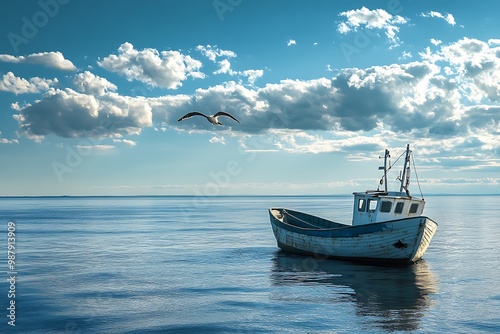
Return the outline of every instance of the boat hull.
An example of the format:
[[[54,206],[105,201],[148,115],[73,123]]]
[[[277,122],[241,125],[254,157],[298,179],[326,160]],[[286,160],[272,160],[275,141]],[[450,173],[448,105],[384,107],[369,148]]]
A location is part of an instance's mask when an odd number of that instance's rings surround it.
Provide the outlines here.
[[[269,212],[271,224],[278,246],[284,251],[298,254],[309,255],[322,258],[331,258],[369,262],[401,264],[411,264],[421,259],[429,245],[431,240],[437,229],[437,223],[425,216],[420,216],[370,224],[353,226],[334,222],[311,215],[291,210],[271,208]]]

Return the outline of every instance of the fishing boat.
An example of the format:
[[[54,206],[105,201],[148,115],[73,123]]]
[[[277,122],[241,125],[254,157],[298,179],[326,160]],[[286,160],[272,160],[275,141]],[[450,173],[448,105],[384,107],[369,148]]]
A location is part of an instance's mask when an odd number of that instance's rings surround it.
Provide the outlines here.
[[[378,168],[384,171],[377,190],[369,190],[362,192],[353,192],[354,200],[352,220],[351,224],[337,222],[301,212],[283,208],[269,208],[271,226],[279,248],[286,252],[313,256],[323,258],[331,258],[367,262],[409,265],[414,263],[423,257],[437,228],[437,223],[431,219],[423,215],[425,201],[421,193],[421,197],[412,196],[409,192],[411,161],[415,166],[409,144],[406,149],[391,166],[389,159],[391,154],[386,148],[384,156],[384,166]],[[398,177],[399,185],[399,190],[388,191],[387,175],[389,171],[397,162],[404,155],[404,168]],[[383,189],[379,189],[381,185],[385,185]]]

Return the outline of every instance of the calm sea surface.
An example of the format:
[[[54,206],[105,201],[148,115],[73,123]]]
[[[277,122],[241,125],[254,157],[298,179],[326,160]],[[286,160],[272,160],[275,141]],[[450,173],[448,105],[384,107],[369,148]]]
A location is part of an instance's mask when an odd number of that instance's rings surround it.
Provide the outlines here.
[[[1,255],[0,312],[0,333],[354,333],[463,333],[500,332],[500,196],[428,196],[425,214],[440,224],[423,261],[407,268],[389,268],[287,255],[277,249],[266,210],[273,206],[295,209],[343,222],[351,220],[351,197],[341,197],[227,197],[205,198],[179,197],[73,198],[0,198]],[[15,298],[8,297],[7,236],[9,220],[15,223],[16,267]],[[15,300],[15,327],[7,325],[10,300]]]

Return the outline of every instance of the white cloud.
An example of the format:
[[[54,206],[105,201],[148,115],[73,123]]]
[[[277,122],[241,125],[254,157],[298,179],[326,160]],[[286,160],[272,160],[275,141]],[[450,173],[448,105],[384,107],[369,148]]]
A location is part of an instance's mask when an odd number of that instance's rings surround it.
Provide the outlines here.
[[[16,57],[11,55],[4,54],[0,54],[0,61],[5,62],[16,63],[37,64],[62,70],[71,71],[76,70],[76,68],[72,62],[64,58],[61,52],[44,52],[42,53],[37,53],[26,56],[20,56]]]
[[[287,43],[287,46],[296,45],[296,41],[293,39],[289,39]]]
[[[233,70],[231,67],[231,63],[229,59],[238,56],[233,51],[227,50],[223,50],[215,46],[208,45],[206,46],[198,45],[196,49],[213,62],[217,62],[219,68],[212,74],[227,74],[231,76],[235,76],[246,77],[249,83],[253,86],[257,79],[263,76],[263,70],[256,70],[252,69],[240,71]],[[225,59],[217,60],[219,58],[223,58]]]
[[[130,134],[139,134],[143,128],[152,126],[152,115],[151,108],[146,99],[142,97],[135,97],[122,96],[114,92],[108,92],[104,87],[114,87],[111,83],[90,73],[84,73],[75,77],[75,85],[82,91],[81,93],[69,88],[63,90],[51,88],[43,95],[42,99],[30,104],[14,107],[19,113],[13,116],[19,123],[20,133],[37,141],[49,134],[54,134],[61,137],[94,137],[98,138],[113,137]]]
[[[346,23],[344,22],[340,22],[338,26],[337,31],[342,34],[346,34],[351,31],[351,27]]]
[[[500,39],[489,39],[488,41],[488,45],[500,45]]]
[[[58,83],[57,78],[51,79],[45,79],[37,77],[30,78],[29,80],[15,76],[12,72],[9,72],[3,76],[0,81],[0,91],[4,91],[9,92],[16,94],[37,93],[48,90],[49,88]]]
[[[8,144],[17,143],[18,145],[19,141],[16,139],[9,139],[11,140],[4,138],[0,138],[0,144]]]
[[[49,134],[65,137],[111,137],[118,143],[134,146],[135,141],[129,141],[121,136],[141,133],[143,128],[150,127],[163,131],[170,127],[183,130],[220,133],[210,139],[211,143],[223,143],[228,136],[238,136],[240,144],[248,152],[268,152],[277,150],[296,153],[351,152],[352,159],[363,159],[357,152],[377,150],[396,141],[418,143],[425,157],[435,157],[436,147],[447,152],[459,152],[478,161],[487,154],[494,155],[500,152],[500,57],[500,45],[493,41],[486,42],[474,39],[465,38],[447,45],[440,44],[435,50],[427,48],[418,61],[365,68],[336,69],[333,77],[308,80],[284,80],[259,87],[244,84],[237,80],[197,90],[191,94],[173,94],[152,98],[121,96],[114,84],[89,72],[77,73],[73,78],[74,89],[48,89],[41,99],[30,104],[12,103],[20,128],[19,134],[38,140]],[[223,122],[225,127],[215,127],[207,122],[177,122],[178,118],[191,110],[212,114],[222,109],[232,114],[242,122]],[[220,73],[248,78],[262,76],[258,70],[237,71],[232,69],[229,58],[215,57]],[[452,166],[470,166],[464,156],[441,158],[440,163]],[[499,168],[485,163],[480,168]]]
[[[352,134],[343,138],[336,133],[311,134],[304,131],[294,130],[295,131],[283,130],[272,130],[273,146],[278,148],[282,151],[293,153],[320,153],[343,152],[370,151],[377,151],[382,150],[387,147],[387,143],[379,138],[371,136],[352,136]],[[324,138],[326,137],[337,137],[335,138]]]
[[[85,151],[98,150],[109,150],[114,148],[114,146],[112,145],[105,145],[98,144],[94,145],[76,145],[76,147]]]
[[[137,145],[137,142],[131,140],[125,139],[113,139],[113,142],[120,143],[122,143],[131,147],[133,147]]]
[[[247,77],[248,81],[252,86],[258,78],[262,77],[264,73],[263,70],[253,70],[235,71],[231,69],[231,64],[228,59],[224,59],[218,62],[220,68],[212,73],[217,74],[228,74],[232,76],[240,76]]]
[[[232,58],[237,56],[235,52],[229,50],[225,50],[221,49],[216,46],[206,45],[207,46],[198,45],[196,49],[202,53],[202,54],[213,62],[216,62],[217,58],[220,57]]]
[[[116,91],[117,87],[104,78],[99,77],[88,71],[77,74],[73,80],[73,83],[79,92],[87,94],[100,96],[104,95],[108,92]]]
[[[202,67],[202,63],[188,55],[184,55],[178,51],[160,51],[149,48],[137,51],[131,43],[126,42],[119,47],[117,56],[113,54],[106,57],[98,63],[101,67],[109,71],[117,73],[125,77],[130,81],[137,80],[152,86],[173,89],[179,88],[188,77],[197,78],[203,78],[206,76],[198,70]]]
[[[420,54],[422,58],[434,62],[446,62],[450,65],[447,68],[447,75],[454,75],[456,80],[460,82],[460,90],[463,96],[469,100],[475,102],[479,102],[485,98],[495,102],[500,102],[500,58],[497,56],[500,52],[500,46],[491,46],[487,43],[476,39],[465,38],[449,45],[445,45],[437,53],[431,53],[429,49],[424,53]]]
[[[382,115],[390,110],[396,110],[398,106],[390,106],[397,98],[388,90],[395,89],[399,82],[383,91],[378,92],[385,97],[361,98],[370,93],[370,88],[348,86],[347,82],[352,74],[348,74],[349,78],[345,77],[339,77],[334,81],[324,78],[306,81],[296,80],[283,80],[276,84],[268,84],[261,88],[250,89],[234,82],[203,89],[198,89],[194,95],[173,109],[171,105],[160,107],[165,110],[175,111],[165,115],[167,122],[171,124],[184,113],[194,110],[211,113],[221,108],[233,114],[240,119],[249,116],[240,124],[232,127],[238,131],[251,133],[267,131],[269,129],[329,130],[337,128],[345,128],[351,130],[371,129],[377,125],[377,115]],[[210,129],[210,124],[192,123],[181,125],[196,128],[200,126],[205,129]]]
[[[359,28],[362,27],[373,30],[375,29],[380,30],[385,30],[386,36],[390,39],[392,43],[397,43],[398,39],[395,33],[399,32],[399,26],[407,23],[407,19],[401,16],[397,15],[394,16],[382,9],[369,10],[368,8],[364,7],[360,9],[342,12],[338,15],[346,17],[347,21],[339,23],[337,30],[342,34],[347,34],[348,32],[355,31]]]
[[[500,184],[500,178],[492,178],[488,177],[484,178],[468,178],[458,177],[456,178],[426,178],[422,180],[422,183],[435,186],[444,186],[448,185],[457,186],[485,185],[492,185],[496,186]]]
[[[154,126],[153,129],[154,131],[158,131],[165,132],[167,131],[167,125],[169,125],[165,122],[160,122],[159,126]]]
[[[401,55],[398,59],[400,60],[409,59],[407,58],[412,58],[413,56],[411,52],[403,51]]]
[[[442,42],[442,41],[437,39],[431,38],[430,41],[433,45],[437,46],[441,44]]]
[[[448,13],[444,14],[435,11],[431,11],[426,13],[421,13],[421,16],[424,17],[435,17],[443,19],[449,24],[451,25],[455,25],[456,24],[455,19],[453,15]]]
[[[220,61],[219,60],[218,66],[219,64],[219,69],[214,72],[214,74],[227,74],[234,75],[237,73],[231,69],[231,64],[229,60],[228,59],[224,59]]]
[[[255,82],[255,80],[263,76],[263,70],[246,70],[238,72],[239,74],[248,78],[249,83],[253,85]]]
[[[250,89],[234,82],[199,90],[190,98],[186,98],[174,108],[168,102],[168,107],[158,100],[158,108],[175,112],[166,114],[166,121],[171,124],[184,113],[194,110],[210,113],[222,108],[240,118],[250,116],[235,128],[238,131],[252,133],[265,131],[269,129],[328,130],[342,129],[350,131],[369,131],[379,126],[380,122],[396,131],[437,126],[436,122],[453,116],[452,111],[458,98],[455,86],[446,87],[443,78],[434,78],[439,72],[439,67],[430,63],[415,63],[386,66],[377,66],[366,69],[343,69],[333,80],[325,78],[304,81],[300,80],[283,80],[276,84],[266,84],[263,88]],[[199,124],[182,124],[196,128]],[[210,129],[210,124],[203,124],[204,129]],[[441,112],[435,112],[436,107]]]
[[[226,144],[226,140],[225,140],[224,136],[218,137],[214,136],[208,141],[211,143],[218,143],[224,145]]]
[[[16,139],[12,139],[0,138],[0,144],[10,144],[17,143],[18,145],[19,141]],[[1,130],[0,132],[0,136],[2,134]]]
[[[454,18],[452,14],[447,14],[445,18],[446,21],[451,25],[455,25],[456,23]]]
[[[473,156],[500,149],[500,113],[498,109],[498,77],[500,69],[494,56],[499,50],[477,40],[463,39],[433,52],[429,49],[421,61],[366,68],[354,68],[340,69],[332,79],[322,78],[311,80],[285,80],[259,88],[249,88],[233,82],[197,90],[194,94],[176,100],[176,105],[158,103],[154,108],[156,117],[174,126],[176,119],[188,111],[195,110],[210,113],[217,111],[220,107],[236,116],[242,123],[230,125],[230,133],[242,136],[241,144],[247,152],[280,151],[309,153],[332,152],[348,149],[348,144],[358,137],[362,141],[357,143],[360,151],[378,149],[384,146],[386,138],[400,138],[402,143],[417,141],[430,152],[439,145],[453,153],[456,147]],[[210,124],[202,122],[177,125],[183,129],[212,131]],[[482,92],[480,106],[476,103],[473,95]],[[469,144],[462,142],[460,138],[474,138]],[[456,164],[465,164],[464,159],[458,159]],[[430,138],[426,145],[424,138]]]

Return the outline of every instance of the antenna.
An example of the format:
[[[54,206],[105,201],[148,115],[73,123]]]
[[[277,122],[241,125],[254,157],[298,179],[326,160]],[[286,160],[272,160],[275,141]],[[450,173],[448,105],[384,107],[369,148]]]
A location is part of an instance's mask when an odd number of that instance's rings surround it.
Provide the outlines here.
[[[384,165],[383,167],[379,167],[379,170],[383,169],[384,171],[383,180],[385,192],[388,192],[387,177],[387,170],[388,172],[387,163],[387,159],[390,158],[390,154],[389,150],[385,149],[384,160]],[[382,179],[381,182],[382,184]],[[380,156],[379,158],[381,158]]]
[[[403,174],[400,180],[401,183],[400,188],[400,192],[402,192],[404,188],[408,195],[409,195],[407,187],[408,187],[409,183],[409,177],[410,177],[409,173],[410,165],[409,167],[410,150],[410,146],[411,145],[407,144],[406,153],[403,171]]]

